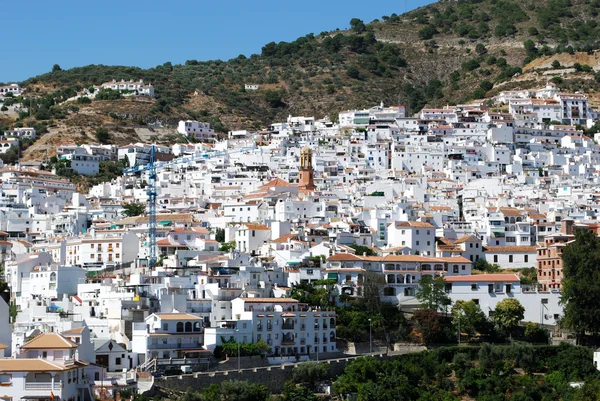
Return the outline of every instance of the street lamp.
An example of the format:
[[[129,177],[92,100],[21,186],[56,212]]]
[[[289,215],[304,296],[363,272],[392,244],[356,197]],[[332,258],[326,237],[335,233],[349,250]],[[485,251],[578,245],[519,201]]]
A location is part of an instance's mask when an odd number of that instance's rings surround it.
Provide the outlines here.
[[[238,346],[238,350],[237,354],[238,358],[238,372],[241,372],[241,362],[240,358],[241,344],[239,340],[239,339],[237,340]],[[236,336],[237,338],[237,333],[239,333],[239,329],[235,329]]]
[[[370,318],[368,319],[369,323],[369,353],[372,354],[372,319]]]

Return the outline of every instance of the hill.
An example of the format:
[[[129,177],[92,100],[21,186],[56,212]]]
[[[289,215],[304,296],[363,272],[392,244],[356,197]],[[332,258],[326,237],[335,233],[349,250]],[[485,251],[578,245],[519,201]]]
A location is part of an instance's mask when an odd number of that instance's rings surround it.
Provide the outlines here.
[[[209,121],[220,133],[230,129],[259,129],[290,114],[335,117],[340,109],[365,107],[381,102],[406,105],[410,114],[427,105],[454,104],[488,96],[501,88],[536,86],[553,77],[543,73],[553,68],[540,61],[562,56],[561,67],[575,65],[579,52],[592,53],[600,47],[600,28],[597,23],[600,0],[460,0],[439,2],[401,15],[393,14],[366,24],[356,18],[350,21],[350,30],[309,34],[292,42],[267,43],[259,55],[241,56],[227,61],[188,61],[182,65],[173,65],[169,62],[150,69],[131,67],[92,65],[63,71],[56,65],[52,72],[29,79],[22,84],[39,97],[32,105],[36,124],[63,121],[67,125],[82,126],[76,121],[83,111],[60,103],[82,88],[114,79],[141,79],[154,85],[158,99],[137,113],[124,113],[118,124],[142,124],[157,121],[167,124],[180,117]],[[580,69],[563,76],[561,84],[570,89],[568,81],[574,78],[586,91],[598,89],[593,71]],[[115,105],[94,101],[88,108],[105,119]],[[245,84],[258,84],[259,90],[245,90]]]

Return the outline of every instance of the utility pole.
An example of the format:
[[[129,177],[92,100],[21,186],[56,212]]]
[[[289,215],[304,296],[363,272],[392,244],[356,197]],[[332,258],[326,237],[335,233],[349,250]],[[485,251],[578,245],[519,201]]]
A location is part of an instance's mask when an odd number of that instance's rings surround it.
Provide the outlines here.
[[[458,314],[458,343],[459,347],[461,343],[461,333],[460,318],[460,314]]]
[[[369,354],[372,354],[372,320],[373,319],[369,318]]]
[[[241,351],[241,343],[238,338],[237,342],[238,344],[238,350],[237,354],[238,358],[238,372],[241,372],[241,361],[240,357]],[[240,334],[239,333],[239,329],[237,329],[235,330],[236,334]],[[237,335],[235,336],[238,337]]]

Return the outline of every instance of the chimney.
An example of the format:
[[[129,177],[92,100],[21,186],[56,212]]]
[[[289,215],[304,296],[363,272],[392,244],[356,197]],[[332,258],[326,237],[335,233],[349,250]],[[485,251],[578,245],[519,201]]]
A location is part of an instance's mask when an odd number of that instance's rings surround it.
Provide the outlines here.
[[[574,222],[572,219],[565,219],[561,221],[561,226],[560,230],[562,234],[568,235],[572,235],[573,234],[573,230]]]

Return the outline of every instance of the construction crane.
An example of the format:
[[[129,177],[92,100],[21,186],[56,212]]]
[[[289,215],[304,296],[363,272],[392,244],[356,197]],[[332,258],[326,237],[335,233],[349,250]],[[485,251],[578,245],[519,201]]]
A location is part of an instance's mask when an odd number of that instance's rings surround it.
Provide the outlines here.
[[[146,191],[148,198],[148,232],[147,245],[149,248],[149,255],[148,266],[151,272],[156,266],[157,258],[156,253],[157,249],[156,234],[157,225],[156,214],[157,185],[156,181],[157,177],[157,170],[164,168],[171,167],[201,160],[230,155],[236,153],[247,152],[255,150],[257,148],[242,148],[229,151],[220,151],[201,153],[178,158],[168,162],[158,162],[156,159],[156,151],[154,143],[150,148],[149,160],[147,164],[137,165],[123,171],[123,175],[142,173],[147,172],[148,176]]]

